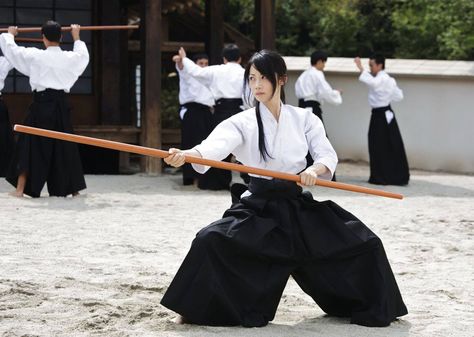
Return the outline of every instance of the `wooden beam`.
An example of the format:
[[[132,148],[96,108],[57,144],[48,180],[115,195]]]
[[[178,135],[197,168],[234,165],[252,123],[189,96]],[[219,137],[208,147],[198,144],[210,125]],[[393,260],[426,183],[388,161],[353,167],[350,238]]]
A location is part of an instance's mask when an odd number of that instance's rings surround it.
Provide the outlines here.
[[[161,148],[161,109],[160,105],[161,83],[161,18],[162,0],[141,0],[142,9],[141,40],[141,51],[143,60],[141,70],[142,76],[142,144],[147,147],[156,148]],[[151,175],[156,175],[162,172],[162,164],[160,158],[146,157],[143,162],[145,172]]]
[[[257,50],[268,49],[275,50],[275,36],[276,38],[275,29],[275,0],[255,0],[255,14],[257,27],[256,28],[256,44],[255,46]]]
[[[200,52],[205,52],[205,42],[189,42],[167,41],[163,41],[161,45],[161,51],[166,52],[177,53],[180,47],[184,47],[187,52],[195,53]],[[140,41],[136,40],[128,40],[128,50],[131,51],[136,51],[134,52],[140,51]]]
[[[224,35],[223,22],[224,24],[223,16],[224,2],[220,0],[206,0],[205,4],[206,18],[206,50],[209,56],[210,64],[222,64],[222,51],[224,43]]]

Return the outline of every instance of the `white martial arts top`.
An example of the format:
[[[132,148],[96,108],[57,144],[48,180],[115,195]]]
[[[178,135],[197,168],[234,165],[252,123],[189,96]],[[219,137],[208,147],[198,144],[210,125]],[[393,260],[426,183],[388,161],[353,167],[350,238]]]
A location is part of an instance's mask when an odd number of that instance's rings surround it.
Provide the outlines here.
[[[304,170],[307,164],[306,157],[308,150],[316,163],[320,163],[326,166],[330,172],[320,177],[324,179],[331,179],[336,167],[338,159],[335,151],[327,138],[323,124],[319,118],[305,109],[287,105],[282,105],[278,123],[264,104],[260,104],[261,117],[264,128],[266,149],[272,158],[263,161],[258,146],[258,129],[255,108],[243,111],[221,122],[201,144],[194,147],[205,159],[221,160],[225,158],[231,153],[235,155],[237,160],[245,165],[265,169],[297,174]],[[198,173],[204,173],[209,167],[201,165],[191,164]]]
[[[64,90],[65,92],[69,92],[71,88],[88,65],[89,59],[89,55],[86,44],[82,41],[75,41],[73,51],[64,51],[58,46],[50,46],[46,50],[30,47],[28,48],[17,46],[14,40],[14,35],[7,33],[0,34],[0,47],[4,55],[13,66],[24,75],[29,76],[29,80],[32,90],[41,91],[48,89]]]
[[[403,93],[401,89],[397,86],[395,79],[390,76],[383,70],[379,71],[375,77],[370,74],[366,69],[360,73],[359,80],[368,85],[369,89],[368,100],[369,100],[369,104],[372,108],[376,108],[388,106],[393,100],[395,102],[403,100]]]
[[[338,105],[342,103],[342,98],[340,92],[333,89],[325,79],[324,73],[312,66],[303,72],[298,78],[295,84],[295,94],[298,99],[311,100],[317,101],[321,104],[327,102],[331,104]]]
[[[222,98],[231,99],[237,98],[240,99],[242,98],[244,79],[244,69],[240,64],[233,62],[227,62],[226,64],[216,65],[205,67],[200,67],[188,58],[183,58],[183,72],[193,77],[209,88],[213,96],[216,101]]]
[[[209,89],[197,80],[181,70],[176,65],[176,68],[179,74],[179,103],[182,104],[193,102],[199,103],[205,105],[212,107],[215,104],[213,96]]]
[[[8,62],[6,58],[2,56],[1,58],[0,56],[0,96],[2,91],[4,87],[4,83],[6,78],[7,77],[10,70],[13,69],[13,66]]]

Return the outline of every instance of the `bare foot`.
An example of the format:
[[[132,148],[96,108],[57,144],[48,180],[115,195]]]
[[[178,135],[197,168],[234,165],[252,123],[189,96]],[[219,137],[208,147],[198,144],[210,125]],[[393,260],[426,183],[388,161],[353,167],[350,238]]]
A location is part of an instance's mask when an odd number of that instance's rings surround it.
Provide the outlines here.
[[[178,315],[174,320],[175,323],[178,324],[186,324],[189,322],[185,319],[186,318],[180,315]]]
[[[15,191],[9,192],[9,195],[14,197],[21,198],[24,196],[23,193],[24,192],[20,192],[16,190]]]

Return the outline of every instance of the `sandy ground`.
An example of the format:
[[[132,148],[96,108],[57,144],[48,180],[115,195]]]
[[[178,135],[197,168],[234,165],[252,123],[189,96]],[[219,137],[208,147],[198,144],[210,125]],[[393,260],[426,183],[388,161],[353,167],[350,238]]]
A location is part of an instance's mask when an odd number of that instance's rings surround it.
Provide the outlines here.
[[[180,176],[147,177],[142,175],[122,176],[86,176],[88,188],[80,198],[62,198],[16,199],[6,195],[11,189],[4,180],[0,180],[0,336],[282,336],[387,336],[391,337],[414,336],[474,336],[474,176],[469,176],[413,171],[409,187],[384,187],[407,196],[403,201],[363,195],[323,188],[313,188],[312,192],[320,200],[331,199],[356,215],[382,238],[409,313],[386,328],[367,328],[348,324],[348,320],[328,317],[290,280],[283,295],[275,320],[264,328],[231,328],[176,325],[171,321],[176,316],[158,303],[185,255],[196,231],[219,217],[230,204],[230,196],[224,192],[208,192],[180,186]],[[340,181],[367,186],[368,168],[364,165],[346,163],[339,166],[337,174]]]

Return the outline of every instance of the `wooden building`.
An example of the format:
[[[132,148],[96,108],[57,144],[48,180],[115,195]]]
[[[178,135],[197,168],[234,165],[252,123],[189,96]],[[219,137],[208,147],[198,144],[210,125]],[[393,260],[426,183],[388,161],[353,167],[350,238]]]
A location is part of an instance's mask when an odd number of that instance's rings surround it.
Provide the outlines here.
[[[134,31],[81,32],[81,39],[87,43],[91,58],[89,66],[72,89],[69,99],[73,108],[73,123],[78,134],[136,144],[156,148],[179,141],[179,133],[161,128],[161,114],[162,106],[160,99],[162,75],[174,67],[170,57],[183,45],[189,53],[206,51],[210,57],[211,64],[221,63],[221,51],[225,42],[236,42],[247,57],[256,49],[274,48],[275,39],[274,18],[274,0],[255,0],[256,26],[256,41],[251,40],[224,22],[224,0],[124,0],[118,1],[94,0],[0,0],[0,27],[15,25],[20,27],[39,26],[48,19],[53,19],[64,25],[75,23],[83,25],[110,25],[139,24],[141,29]],[[13,123],[21,123],[32,99],[27,77],[16,71],[12,71],[6,81],[4,95]],[[93,149],[83,146],[81,150],[86,171],[108,173],[119,170],[119,166],[127,166],[128,154],[121,154],[99,149]],[[150,174],[161,173],[161,161],[156,158],[142,158],[142,170]],[[68,33],[63,35],[63,49],[72,49],[71,37]],[[20,35],[24,37],[40,37],[32,33]],[[40,44],[21,44],[25,46],[35,46],[41,48]],[[107,163],[108,169],[102,169],[100,163]]]

